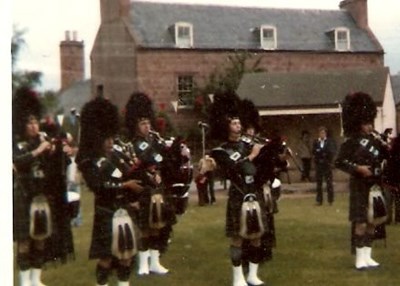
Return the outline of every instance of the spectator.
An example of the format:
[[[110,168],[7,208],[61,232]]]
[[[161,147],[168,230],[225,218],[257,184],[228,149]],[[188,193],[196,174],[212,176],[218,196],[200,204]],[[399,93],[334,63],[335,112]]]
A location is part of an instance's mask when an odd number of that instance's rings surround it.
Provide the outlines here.
[[[305,182],[309,182],[310,180],[311,161],[312,157],[312,143],[310,139],[310,134],[307,130],[303,130],[301,135],[301,139],[298,145],[298,155],[300,158],[302,162],[302,166],[301,181]]]
[[[313,146],[313,153],[315,165],[316,173],[316,182],[317,186],[316,205],[319,206],[323,204],[323,198],[322,185],[324,180],[326,181],[327,195],[327,200],[330,205],[332,205],[334,198],[332,167],[333,160],[336,152],[335,142],[331,138],[327,137],[327,127],[321,126],[318,130],[319,137],[314,141]]]

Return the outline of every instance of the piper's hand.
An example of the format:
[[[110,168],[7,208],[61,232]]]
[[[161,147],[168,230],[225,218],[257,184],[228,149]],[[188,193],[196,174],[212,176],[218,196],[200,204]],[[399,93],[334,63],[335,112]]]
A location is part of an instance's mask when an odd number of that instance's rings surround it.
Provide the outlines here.
[[[129,180],[125,182],[124,183],[123,185],[124,187],[136,192],[141,192],[143,191],[143,187],[140,180]]]
[[[373,174],[369,166],[367,165],[358,165],[356,168],[356,172],[357,172],[363,176],[361,177],[369,177],[373,175]]]
[[[287,161],[289,158],[289,156],[285,153],[281,153],[283,154],[279,154],[278,157],[281,162]]]
[[[154,179],[156,184],[158,185],[161,184],[162,180],[160,175],[158,173],[154,175]]]
[[[41,142],[37,149],[36,149],[32,151],[32,155],[35,157],[41,154],[46,151],[48,151],[52,149],[52,145],[51,143],[47,141],[42,141],[44,142]]]
[[[259,144],[254,144],[254,145],[251,152],[248,156],[248,159],[251,161],[256,157],[259,155],[261,148],[265,145]]]
[[[74,153],[74,149],[70,146],[68,144],[64,143],[63,148],[63,152],[68,156],[72,156]]]

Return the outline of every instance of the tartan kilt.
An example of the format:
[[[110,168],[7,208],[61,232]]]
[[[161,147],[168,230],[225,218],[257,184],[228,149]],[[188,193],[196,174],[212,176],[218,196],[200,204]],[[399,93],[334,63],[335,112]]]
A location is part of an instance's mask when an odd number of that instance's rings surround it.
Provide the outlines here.
[[[23,240],[30,239],[30,207],[32,200],[32,196],[30,196],[21,188],[17,182],[14,182],[13,203],[13,237],[14,241],[19,241]]]
[[[229,194],[227,202],[226,216],[225,233],[226,237],[234,237],[239,236],[240,228],[241,212],[241,208],[244,197],[245,196],[232,185],[229,189]],[[262,222],[266,231],[268,230],[268,226],[266,213],[266,209],[264,201],[260,192],[256,192],[257,200],[259,202],[261,211]]]
[[[368,220],[368,207],[369,189],[369,185],[365,183],[365,179],[362,179],[351,177],[349,183],[350,192],[349,199],[349,220],[353,222],[362,223],[366,223]]]
[[[117,209],[96,206],[95,209],[94,219],[92,233],[92,237],[89,254],[89,259],[98,259],[112,256],[111,245],[112,247],[112,222],[115,210]],[[136,222],[136,218],[135,209],[131,208],[126,208],[130,217],[135,224]]]
[[[151,199],[152,189],[146,187],[142,193],[140,194],[139,199],[140,208],[138,212],[137,224],[140,230],[147,230],[151,227],[149,225],[150,207],[150,203]],[[170,198],[163,193],[163,197],[166,210],[166,216],[165,220],[167,225],[172,225],[176,224],[177,220],[171,200]]]
[[[52,224],[52,231],[51,236],[45,239],[45,249],[46,251],[44,259],[45,262],[57,262],[66,263],[70,258],[74,258],[74,253],[73,238],[70,223],[70,217],[68,211],[67,206],[64,202],[64,197],[61,195],[54,196],[52,192],[50,192],[44,196],[46,196],[50,209]],[[30,211],[32,200],[39,193],[35,192],[29,192],[22,188],[21,184],[15,181],[13,196],[13,229],[14,241],[31,240],[30,233]],[[55,185],[56,190],[61,190],[63,189],[62,185]],[[49,188],[44,189],[49,190]]]

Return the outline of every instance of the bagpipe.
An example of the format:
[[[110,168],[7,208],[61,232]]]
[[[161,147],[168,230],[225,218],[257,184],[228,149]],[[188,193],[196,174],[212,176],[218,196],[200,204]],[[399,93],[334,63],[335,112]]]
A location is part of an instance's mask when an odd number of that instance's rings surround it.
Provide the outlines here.
[[[186,210],[188,205],[189,193],[190,185],[193,179],[193,166],[191,160],[191,154],[190,149],[183,138],[181,137],[174,138],[172,137],[167,140],[163,138],[156,131],[150,131],[156,138],[160,144],[164,147],[162,151],[163,160],[161,164],[161,176],[166,189],[167,196],[171,198],[175,213],[179,215],[183,214]]]
[[[291,149],[283,138],[279,137],[272,139],[267,138],[258,136],[243,135],[244,140],[248,141],[252,144],[259,144],[263,145],[258,156],[255,158],[254,163],[257,168],[257,173],[260,177],[262,184],[269,180],[273,182],[273,178],[278,177],[280,173],[286,173],[289,185],[291,182],[289,174],[288,169],[290,165],[289,158],[291,159],[299,171],[302,172],[301,164],[299,164]]]
[[[372,173],[371,177],[363,178],[368,186],[368,222],[372,224],[377,225],[384,223],[387,218],[387,211],[386,200],[384,196],[382,187],[384,162],[388,158],[389,146],[377,131],[373,131],[368,136],[360,138],[358,147],[354,153],[354,164],[369,166]]]
[[[355,151],[353,160],[355,164],[360,165],[365,165],[370,166],[372,173],[375,178],[379,179],[382,174],[382,164],[384,160],[388,158],[389,154],[389,147],[376,130],[367,136],[360,137],[358,140],[358,147]]]
[[[181,137],[164,139],[158,132],[151,130],[150,132],[151,140],[155,140],[159,146],[162,159],[158,168],[162,179],[162,183],[166,191],[166,195],[172,199],[176,214],[183,214],[186,210],[188,202],[189,190],[191,182],[193,178],[193,167],[191,163],[191,157],[190,150],[185,142]],[[115,143],[116,145],[114,149],[118,149],[118,154],[124,163],[123,166],[123,171],[128,177],[141,180],[146,185],[150,185],[156,188],[157,184],[152,181],[151,176],[135,153],[133,144],[130,142],[127,143],[116,137]]]
[[[67,182],[65,194],[65,200],[67,203],[68,212],[71,219],[75,218],[78,216],[81,203],[81,196],[79,192],[68,190],[68,184],[78,184],[77,179],[77,172],[78,172],[74,156],[70,150],[70,154],[68,156],[66,149],[79,145],[80,127],[80,115],[75,108],[71,108],[70,114],[75,118],[78,127],[77,130],[77,138],[73,138],[71,134],[63,130],[62,126],[64,119],[64,115],[57,115],[57,122],[44,122],[43,126],[47,134],[46,139],[48,141],[52,144],[54,150],[55,156],[54,164],[56,165],[53,171],[61,170],[62,179]]]

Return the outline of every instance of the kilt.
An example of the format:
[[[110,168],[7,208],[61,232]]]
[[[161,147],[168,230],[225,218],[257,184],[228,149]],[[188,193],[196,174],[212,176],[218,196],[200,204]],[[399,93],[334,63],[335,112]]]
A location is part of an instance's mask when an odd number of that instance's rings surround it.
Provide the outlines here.
[[[362,223],[366,223],[368,220],[368,201],[370,184],[366,184],[365,179],[351,177],[349,183],[350,192],[349,201],[349,219],[351,222]]]
[[[137,223],[140,230],[147,230],[150,228],[149,224],[150,210],[150,206],[151,196],[153,189],[146,187],[142,193],[140,194],[139,199],[140,208],[138,212]],[[165,209],[165,219],[167,225],[173,225],[177,223],[177,219],[174,210],[171,200],[163,194],[164,203]]]
[[[229,189],[229,194],[227,202],[226,216],[225,233],[226,237],[235,237],[239,236],[240,229],[241,211],[242,203],[244,198],[244,194],[243,194],[232,185],[231,185]],[[260,205],[261,212],[262,218],[262,222],[266,231],[268,230],[268,227],[265,204],[262,196],[260,192],[256,192],[257,199]]]
[[[74,256],[73,238],[70,223],[70,216],[68,210],[68,206],[65,202],[63,194],[54,195],[54,192],[51,192],[48,186],[46,197],[47,197],[50,209],[52,224],[52,233],[50,237],[45,240],[45,246],[46,254],[44,258],[45,262],[59,262],[64,263]],[[37,193],[32,191],[30,192],[23,188],[21,183],[17,179],[14,183],[13,202],[13,231],[14,241],[30,240],[30,209],[33,198]],[[64,186],[55,184],[54,187],[57,190],[63,189]]]
[[[14,188],[13,193],[13,237],[14,241],[19,241],[23,240],[30,239],[29,229],[30,225],[30,216],[29,211],[32,200],[32,196],[31,196],[24,190],[20,184],[16,180],[13,187]]]
[[[111,245],[112,247],[112,222],[115,210],[117,209],[100,206],[95,206],[94,223],[93,221],[92,237],[89,254],[89,259],[98,259],[112,256]],[[126,208],[134,224],[136,216],[133,208]]]

